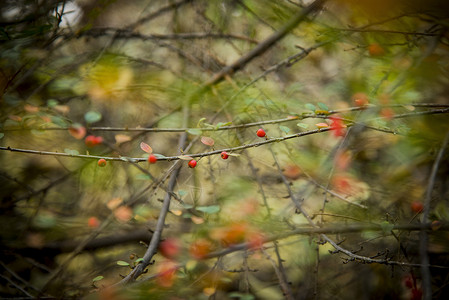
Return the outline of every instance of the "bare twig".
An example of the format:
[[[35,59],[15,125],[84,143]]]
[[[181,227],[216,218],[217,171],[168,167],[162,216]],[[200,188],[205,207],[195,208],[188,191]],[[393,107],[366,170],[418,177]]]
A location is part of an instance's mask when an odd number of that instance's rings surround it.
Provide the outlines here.
[[[422,277],[423,295],[424,299],[428,300],[432,299],[432,295],[431,276],[429,268],[429,259],[427,251],[428,241],[428,233],[425,231],[420,231],[420,241],[419,245],[420,253],[421,273]],[[431,196],[435,183],[437,172],[442,159],[444,153],[449,141],[449,130],[445,136],[444,140],[433,165],[432,170],[430,175],[424,200],[424,207],[422,217],[422,222],[427,224],[430,208]]]
[[[253,49],[249,52],[241,57],[236,61],[230,65],[225,67],[221,71],[216,74],[202,86],[209,87],[218,83],[222,81],[225,77],[230,75],[243,68],[245,65],[256,57],[259,56],[269,49],[277,42],[300,23],[306,19],[308,15],[312,13],[321,9],[322,5],[324,4],[325,0],[315,0],[314,2],[294,15],[280,30],[276,32],[260,43]]]
[[[162,207],[157,221],[156,228],[153,233],[150,243],[143,257],[143,259],[126,277],[121,280],[118,284],[125,284],[129,282],[135,281],[137,277],[139,277],[150,263],[152,258],[156,252],[162,232],[164,227],[166,215],[168,213],[172,196],[172,192],[176,184],[180,170],[182,166],[179,161],[174,163],[172,168],[173,172],[170,179],[164,199]],[[179,139],[178,149],[183,149],[185,146],[187,138],[187,133],[182,133]],[[187,124],[188,117],[189,111],[187,107],[184,110],[184,125]]]
[[[276,256],[277,254],[278,265],[276,265],[276,263],[273,259],[266,251],[262,249],[262,251],[266,257],[270,262],[272,265],[279,282],[281,288],[283,292],[285,297],[290,300],[294,299],[292,293],[290,286],[289,286],[287,278],[281,260],[276,242],[275,240],[273,243],[275,248]]]

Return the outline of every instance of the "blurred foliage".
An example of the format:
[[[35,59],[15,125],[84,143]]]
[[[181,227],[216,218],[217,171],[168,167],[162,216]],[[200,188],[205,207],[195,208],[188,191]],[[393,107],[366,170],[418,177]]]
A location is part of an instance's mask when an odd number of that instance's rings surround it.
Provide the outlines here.
[[[318,234],[289,234],[295,230],[310,227],[308,216],[316,225],[337,229],[349,225],[379,225],[378,229],[328,235],[343,248],[365,257],[420,264],[419,233],[407,230],[390,230],[395,225],[414,225],[438,220],[427,244],[431,264],[443,268],[431,268],[433,297],[443,299],[448,293],[449,237],[445,225],[449,220],[449,150],[442,156],[434,183],[428,178],[449,128],[448,116],[449,12],[447,1],[359,1],[349,0],[327,1],[324,9],[314,13],[273,46],[219,83],[206,85],[210,79],[281,28],[310,1],[229,0],[129,1],[116,0],[64,1],[40,1],[23,0],[0,2],[0,147],[64,153],[73,157],[0,151],[2,266],[0,296],[106,299],[310,299],[363,298],[419,299],[422,288],[420,269],[409,265],[398,267],[358,262],[338,252]],[[255,134],[263,126],[269,140],[324,128],[316,133],[230,152],[228,159],[221,159],[220,154],[195,157],[199,164],[191,169],[183,160],[162,235],[164,241],[138,284],[108,289],[141,262],[161,211],[173,162],[164,157],[203,153],[266,141]],[[149,145],[159,161],[133,163],[126,158],[147,158],[151,151],[142,152],[141,141]],[[188,149],[178,149],[179,130],[187,124]],[[432,189],[428,221],[424,217],[421,208],[428,188]],[[98,157],[123,157],[98,167]],[[254,126],[244,124],[285,118],[289,120]],[[307,216],[295,206],[292,197],[298,200]],[[336,109],[341,121],[329,119]],[[127,130],[152,127],[161,131]],[[248,247],[230,251],[245,241]],[[75,157],[79,154],[96,156],[92,159]],[[229,253],[212,256],[229,248]]]

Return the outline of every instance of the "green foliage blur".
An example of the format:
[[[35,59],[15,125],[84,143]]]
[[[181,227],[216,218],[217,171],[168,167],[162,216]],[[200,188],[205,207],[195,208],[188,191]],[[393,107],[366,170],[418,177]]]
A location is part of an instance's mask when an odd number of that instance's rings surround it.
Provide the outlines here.
[[[131,1],[113,0],[61,1],[19,1],[0,2],[0,134],[1,260],[0,297],[118,299],[421,299],[422,289],[420,231],[391,229],[396,225],[412,226],[434,222],[426,247],[430,263],[432,297],[442,299],[448,295],[449,238],[446,225],[449,220],[449,150],[443,151],[434,180],[430,175],[449,131],[449,75],[449,8],[445,1],[327,1],[322,9],[311,14],[283,38],[218,83],[207,84],[216,75],[280,29],[313,1],[225,0]],[[111,288],[141,262],[154,233],[167,192],[172,196],[158,252],[136,284]],[[338,251],[318,233],[298,234],[294,230],[311,228],[315,226],[336,229],[328,234],[339,246],[365,258],[406,263],[402,267],[357,260]],[[177,155],[196,155],[197,167],[189,168],[184,160],[173,191],[168,190]],[[150,153],[141,147],[144,141],[159,160],[153,165],[146,161]],[[348,232],[338,231],[353,224],[365,229]],[[187,133],[187,145],[179,149],[179,136]],[[265,128],[267,139],[255,135],[258,128]],[[98,167],[99,157],[107,158],[106,166]],[[220,157],[221,149],[229,153],[227,160]],[[260,143],[278,137],[278,143]],[[292,135],[315,131],[302,137]],[[428,209],[423,210],[428,195]]]

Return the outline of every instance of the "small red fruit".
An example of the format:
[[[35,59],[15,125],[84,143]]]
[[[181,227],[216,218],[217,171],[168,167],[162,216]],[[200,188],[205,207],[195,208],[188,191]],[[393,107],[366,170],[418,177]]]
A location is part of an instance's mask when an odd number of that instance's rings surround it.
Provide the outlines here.
[[[264,137],[266,136],[266,132],[262,129],[258,129],[256,133],[258,137]]]
[[[162,255],[167,258],[171,259],[179,255],[179,254],[181,250],[181,244],[179,240],[175,238],[168,238],[159,243],[159,250],[161,254]]]
[[[103,138],[99,136],[96,136],[90,135],[85,138],[85,142],[86,146],[91,147],[97,146],[98,145],[102,143],[103,143]]]
[[[91,147],[95,146],[96,144],[96,137],[92,135],[90,135],[85,138],[85,142],[86,146]]]
[[[213,249],[213,245],[212,244],[209,240],[202,238],[200,238],[192,243],[189,250],[191,256],[196,259],[202,259],[206,257]]]
[[[420,202],[415,201],[415,202],[412,203],[411,206],[412,211],[416,213],[420,213],[423,209],[423,204]]]
[[[99,159],[97,163],[98,165],[98,166],[102,167],[106,166],[107,163],[105,159],[101,158],[103,159]]]
[[[92,228],[96,228],[99,227],[100,223],[101,222],[97,219],[99,218],[94,217],[90,217],[88,220],[88,227]]]
[[[195,168],[197,164],[197,161],[193,159],[188,162],[188,166],[191,168]]]
[[[377,57],[385,55],[385,49],[381,46],[378,44],[373,43],[375,44],[370,44],[368,48],[369,55],[373,57]]]
[[[221,151],[221,158],[224,159],[228,159],[229,156],[227,152],[223,151],[222,153]]]
[[[148,158],[148,162],[151,164],[155,164],[157,161],[157,157],[154,155],[150,155]]]

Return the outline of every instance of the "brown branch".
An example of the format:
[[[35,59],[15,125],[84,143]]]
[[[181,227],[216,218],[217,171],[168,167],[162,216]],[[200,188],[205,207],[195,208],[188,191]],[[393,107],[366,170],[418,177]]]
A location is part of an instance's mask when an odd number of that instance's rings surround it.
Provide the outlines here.
[[[87,36],[96,37],[108,35],[114,35],[114,38],[119,39],[128,39],[153,40],[184,40],[207,39],[232,39],[241,40],[256,44],[258,43],[258,41],[247,37],[235,34],[230,34],[207,32],[193,32],[187,33],[165,34],[143,34],[117,28],[94,28],[87,31],[82,32],[79,36]]]
[[[248,63],[256,57],[261,55],[293,29],[299,24],[306,19],[308,15],[312,13],[321,9],[322,5],[324,4],[325,0],[315,0],[314,2],[305,8],[294,15],[280,30],[276,32],[260,43],[254,48],[249,52],[241,57],[236,61],[230,65],[225,67],[221,71],[214,75],[211,79],[204,83],[203,87],[206,88],[216,84],[222,81],[227,76],[231,75],[237,71],[241,69]]]
[[[439,36],[440,34],[441,33],[436,33],[416,32],[410,32],[391,30],[372,29],[368,29],[348,28],[337,28],[336,31],[360,32],[379,33],[386,34],[384,33],[391,34],[414,35],[415,36]]]
[[[143,257],[143,259],[130,273],[117,284],[120,285],[135,281],[144,271],[147,266],[150,265],[152,257],[153,257],[157,250],[157,247],[159,243],[165,223],[165,219],[169,209],[173,191],[177,181],[182,166],[179,161],[174,163],[171,169],[173,170],[168,184],[167,191],[164,198],[162,207],[157,221],[156,228],[153,233],[150,243]],[[182,133],[179,139],[178,145],[178,149],[184,149],[187,139],[187,133]],[[186,106],[184,109],[184,119],[183,123],[186,124],[188,119],[189,111]]]
[[[181,1],[173,3],[161,8],[161,9],[142,18],[141,18],[132,24],[127,27],[133,29],[137,27],[162,15],[170,11],[177,9],[182,6],[191,2],[193,1],[191,0],[181,0]]]
[[[420,241],[419,245],[420,255],[421,270],[423,291],[423,298],[426,300],[432,299],[432,293],[431,276],[429,268],[429,259],[427,250],[428,244],[428,233],[425,231],[420,231]],[[449,130],[445,136],[444,140],[437,156],[433,165],[428,184],[423,204],[424,206],[422,217],[422,222],[427,224],[430,209],[430,205],[432,192],[434,188],[437,173],[438,169],[443,157],[446,148],[449,142]]]
[[[164,128],[155,128],[153,127],[157,122],[152,123],[153,125],[142,127],[110,127],[106,126],[102,127],[86,127],[90,131],[110,131],[139,132],[143,133],[148,132],[173,132],[185,132],[191,130],[199,130],[207,132],[220,131],[253,127],[257,126],[273,124],[280,124],[285,122],[289,122],[301,120],[309,118],[327,118],[332,115],[341,113],[374,109],[378,109],[384,107],[393,107],[402,108],[406,106],[411,106],[423,108],[441,108],[438,110],[432,110],[393,115],[392,118],[401,118],[431,114],[447,113],[449,110],[449,104],[423,103],[411,103],[409,104],[395,104],[379,106],[374,105],[370,105],[363,107],[353,107],[333,110],[329,110],[326,115],[310,113],[292,116],[285,118],[261,121],[247,123],[235,125],[222,126],[196,127]],[[33,130],[49,131],[52,130],[67,130],[71,127],[24,127],[4,128],[3,127],[2,132]],[[366,121],[384,119],[381,117],[370,119]],[[384,131],[385,130],[373,127],[368,127],[372,129]],[[356,123],[353,121],[348,119],[347,122]]]
[[[270,262],[271,263],[279,282],[281,288],[286,299],[292,300],[294,299],[292,293],[291,289],[288,283],[284,268],[282,264],[282,261],[279,254],[278,247],[276,243],[276,241],[273,242],[275,248],[276,256],[277,254],[278,265],[276,265],[276,263],[267,252],[263,249],[262,250],[262,251],[266,257]]]

